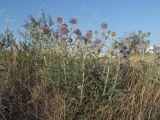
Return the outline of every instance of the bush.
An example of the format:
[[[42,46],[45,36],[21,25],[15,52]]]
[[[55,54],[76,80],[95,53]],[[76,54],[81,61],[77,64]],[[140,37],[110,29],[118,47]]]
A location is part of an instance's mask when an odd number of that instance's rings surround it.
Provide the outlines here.
[[[115,33],[113,36],[105,30],[108,26],[104,22],[103,25],[104,31],[102,36],[94,37],[93,31],[89,31],[83,36],[81,32],[74,32],[66,25],[62,23],[63,21],[61,17],[57,17],[57,21],[59,25],[63,25],[63,29],[57,28],[60,32],[56,31],[52,31],[52,21],[50,17],[46,20],[45,14],[43,12],[41,17],[37,19],[31,16],[29,17],[29,21],[25,24],[26,34],[29,40],[28,42],[21,42],[21,44],[12,44],[11,49],[7,49],[7,47],[2,47],[0,53],[0,70],[1,76],[0,80],[1,84],[0,89],[1,100],[0,117],[3,120],[42,120],[75,119],[99,119],[101,120],[106,119],[113,120],[121,119],[119,120],[130,119],[149,119],[157,120],[160,118],[159,83],[160,76],[159,71],[159,67],[154,63],[147,63],[145,61],[137,61],[134,65],[128,58],[115,53],[114,51],[114,47],[109,47],[108,52],[105,56],[100,57],[99,55],[104,44],[104,41],[111,38],[115,43]],[[98,39],[92,44],[92,39]],[[73,24],[78,23],[77,22],[70,22]],[[124,49],[124,45],[119,47]],[[72,33],[77,33],[73,35],[69,36]],[[61,34],[61,32],[66,32],[65,34]]]

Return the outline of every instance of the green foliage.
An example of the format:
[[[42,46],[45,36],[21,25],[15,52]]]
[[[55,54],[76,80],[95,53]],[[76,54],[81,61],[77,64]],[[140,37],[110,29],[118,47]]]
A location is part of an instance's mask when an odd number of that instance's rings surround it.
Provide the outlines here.
[[[150,41],[149,42],[148,38],[150,35],[149,31],[148,33],[144,33],[141,31],[137,32],[139,33],[132,32],[134,33],[129,34],[129,36],[127,36],[127,41],[125,42],[128,42],[128,47],[129,45],[130,50],[136,53],[139,53],[143,51],[146,51],[147,47],[148,48]]]
[[[46,16],[43,10],[42,9],[40,16],[37,18],[36,18],[31,15],[29,15],[27,21],[26,19],[26,23],[23,26],[26,30],[29,36],[34,41],[32,42],[37,42],[44,38],[44,34],[45,35],[48,37],[49,37],[52,30],[52,28],[53,22],[51,17],[49,15],[47,19]]]
[[[13,33],[7,26],[6,29],[4,32],[5,33],[0,34],[0,48],[9,48],[7,47],[11,46],[11,44],[15,44],[15,40],[13,36]]]
[[[158,120],[160,116],[159,101],[160,94],[159,93],[160,89],[159,84],[160,72],[159,66],[153,62],[146,63],[146,60],[134,63],[125,58],[121,58],[120,56],[114,56],[114,47],[119,41],[113,36],[105,32],[103,34],[104,36],[100,37],[103,42],[109,38],[115,39],[111,50],[109,56],[105,55],[101,57],[97,51],[104,45],[102,42],[92,45],[79,38],[81,36],[69,36],[72,31],[64,35],[59,34],[58,37],[54,35],[52,37],[48,32],[41,31],[41,23],[43,23],[43,29],[51,31],[51,29],[53,22],[51,18],[46,19],[46,16],[42,10],[41,16],[37,19],[32,16],[30,16],[24,27],[28,33],[25,37],[29,38],[29,43],[24,42],[17,44],[13,42],[17,47],[13,50],[5,49],[12,44],[8,41],[14,41],[12,32],[7,32],[1,36],[2,45],[0,53],[0,93],[1,97],[0,110],[0,119],[5,120],[48,120],[75,119],[79,120],[88,119],[94,120],[98,119],[102,120],[105,119],[114,120],[121,119],[119,120],[138,119],[149,119]],[[139,49],[137,43],[141,43],[148,36],[141,33],[136,34],[132,34],[130,38],[134,40],[131,43],[131,49],[135,50]],[[133,48],[133,44],[137,44],[135,48]]]

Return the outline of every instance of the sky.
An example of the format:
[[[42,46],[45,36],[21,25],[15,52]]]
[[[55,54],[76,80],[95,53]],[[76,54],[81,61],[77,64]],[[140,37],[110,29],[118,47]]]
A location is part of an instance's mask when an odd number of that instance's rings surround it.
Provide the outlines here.
[[[65,22],[67,23],[69,19],[73,17],[77,17],[78,21],[77,27],[81,28],[84,31],[90,29],[99,30],[101,22],[107,22],[110,29],[116,31],[118,35],[116,36],[123,36],[125,32],[130,32],[137,31],[141,30],[145,32],[151,32],[150,41],[151,39],[152,44],[156,44],[160,43],[160,0],[0,0],[0,31],[2,32],[7,24],[11,26],[13,30],[22,30],[22,26],[27,18],[28,15],[32,15],[38,17],[39,13],[40,13],[40,9],[44,9],[44,11],[54,19],[57,16],[62,16]]]

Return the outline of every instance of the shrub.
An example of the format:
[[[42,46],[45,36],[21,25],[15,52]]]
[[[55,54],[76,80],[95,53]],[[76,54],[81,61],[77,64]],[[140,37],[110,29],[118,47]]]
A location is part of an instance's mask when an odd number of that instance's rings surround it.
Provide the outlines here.
[[[113,36],[109,34],[107,29],[108,25],[104,23],[103,24],[104,31],[101,36],[95,37],[93,32],[90,30],[86,32],[87,36],[83,36],[82,32],[77,28],[78,32],[77,32],[63,23],[62,17],[57,17],[58,28],[54,32],[52,27],[53,23],[51,18],[46,19],[45,15],[42,11],[42,15],[37,19],[31,16],[24,26],[26,29],[26,34],[22,34],[30,40],[14,46],[15,50],[9,50],[6,48],[2,47],[0,53],[0,70],[1,76],[0,80],[1,84],[0,89],[1,101],[0,118],[6,120],[36,120],[81,119],[107,119],[111,120],[113,119],[117,120],[118,119],[122,120],[127,119],[150,119],[157,120],[160,118],[159,83],[160,74],[159,73],[159,67],[154,63],[147,64],[145,61],[138,61],[134,64],[126,57],[122,57],[114,53],[115,45],[121,45],[116,43],[115,31]],[[108,52],[105,56],[99,57],[101,50],[105,44],[105,41],[111,38],[115,44],[108,48]],[[59,28],[61,25],[65,26],[64,31]],[[117,48],[123,48],[126,46],[123,45]],[[65,32],[65,34],[61,34],[62,31]],[[94,39],[94,42],[89,42]]]

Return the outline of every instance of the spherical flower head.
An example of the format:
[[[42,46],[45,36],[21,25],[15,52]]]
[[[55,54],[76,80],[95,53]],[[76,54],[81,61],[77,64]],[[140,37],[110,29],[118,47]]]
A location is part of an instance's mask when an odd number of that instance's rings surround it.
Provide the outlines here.
[[[114,32],[111,32],[111,36],[114,37],[116,36],[116,32],[112,31]]]
[[[61,25],[68,27],[68,25],[64,23],[64,24]]]
[[[96,31],[95,29],[94,34],[97,35],[98,33],[97,29]]]
[[[73,24],[77,24],[77,19],[75,18],[71,18],[69,22],[69,23]]]
[[[59,34],[64,35],[68,33],[68,29],[66,25],[61,25],[59,29]]]
[[[39,32],[42,34],[47,34],[51,31],[44,26],[42,24],[39,28]]]
[[[110,34],[111,32],[111,30],[108,30],[107,33]]]
[[[101,28],[103,29],[107,29],[108,28],[108,24],[103,22],[102,24],[101,22]]]
[[[81,31],[79,31],[81,30],[77,28],[73,30],[73,33],[77,35],[78,36],[82,35]]]
[[[127,48],[123,47],[118,47],[120,48],[115,48],[119,51],[118,52],[119,57],[125,58],[129,57],[130,52],[129,51]]]
[[[87,39],[84,35],[83,37],[83,40],[86,41],[87,41]]]
[[[92,30],[88,30],[85,34],[86,39],[91,39],[93,35],[92,32]]]
[[[56,18],[56,22],[59,24],[62,24],[63,20],[61,16],[57,16]]]

